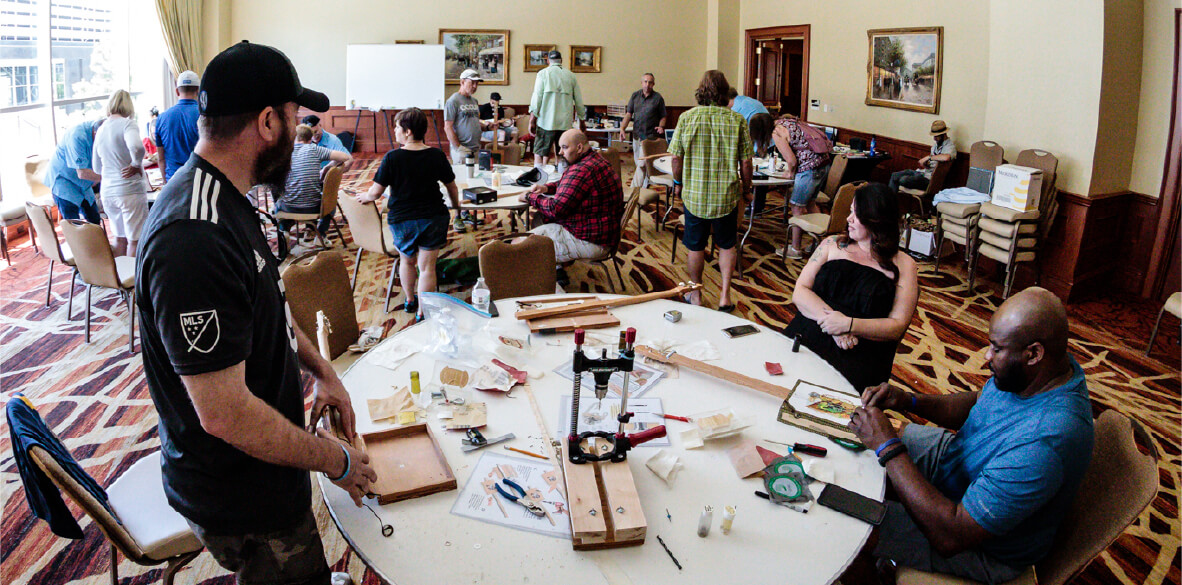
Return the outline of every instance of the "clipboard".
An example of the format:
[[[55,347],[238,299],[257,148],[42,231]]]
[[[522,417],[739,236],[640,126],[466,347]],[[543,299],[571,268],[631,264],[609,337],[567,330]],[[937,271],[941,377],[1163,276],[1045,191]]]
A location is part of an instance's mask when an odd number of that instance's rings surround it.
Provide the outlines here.
[[[848,421],[848,415],[839,414],[838,410],[845,410],[844,405],[860,406],[861,402],[860,396],[826,387],[804,380],[798,380],[790,390],[779,410],[777,420],[783,423],[795,426],[833,438],[839,438],[861,445],[860,439],[843,423],[838,421],[843,418]],[[897,431],[903,422],[891,417],[891,423]]]

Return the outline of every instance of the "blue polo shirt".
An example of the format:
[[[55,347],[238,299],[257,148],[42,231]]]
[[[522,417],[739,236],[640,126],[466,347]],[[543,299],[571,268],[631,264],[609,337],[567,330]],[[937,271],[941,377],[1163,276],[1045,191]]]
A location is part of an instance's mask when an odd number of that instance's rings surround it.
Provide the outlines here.
[[[339,151],[350,155],[349,150],[345,148],[343,144],[337,136],[327,131],[322,130],[320,140],[316,142],[316,145],[326,148],[330,150]],[[331,161],[326,160],[321,163],[321,167],[328,165]]]
[[[45,181],[53,195],[79,206],[85,201],[95,204],[93,189],[94,182],[78,178],[77,169],[91,169],[95,129],[101,120],[84,121],[70,129],[62,139],[57,147],[54,158],[46,174]]]
[[[744,117],[749,122],[754,115],[762,113],[769,113],[766,107],[759,101],[749,97],[740,95],[736,97],[731,109]]]
[[[165,150],[165,177],[166,181],[187,162],[198,140],[198,126],[199,108],[195,99],[180,99],[174,106],[161,113],[156,122],[156,144]]]

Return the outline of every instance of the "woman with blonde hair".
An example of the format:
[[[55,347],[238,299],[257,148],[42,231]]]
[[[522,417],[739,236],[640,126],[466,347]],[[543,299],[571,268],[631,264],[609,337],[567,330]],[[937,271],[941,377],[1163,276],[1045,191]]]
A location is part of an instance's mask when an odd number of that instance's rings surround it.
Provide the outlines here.
[[[109,220],[116,239],[114,250],[116,256],[135,256],[137,242],[148,214],[146,190],[142,167],[145,150],[134,117],[134,106],[130,94],[125,90],[118,90],[110,96],[107,108],[107,118],[96,135],[92,158],[92,169],[102,177],[100,195],[102,206]]]

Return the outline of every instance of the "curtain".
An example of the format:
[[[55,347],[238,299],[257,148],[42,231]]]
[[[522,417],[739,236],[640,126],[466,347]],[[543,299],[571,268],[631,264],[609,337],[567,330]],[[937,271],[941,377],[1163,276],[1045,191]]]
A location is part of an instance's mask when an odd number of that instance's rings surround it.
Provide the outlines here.
[[[203,70],[202,23],[202,2],[198,0],[154,0],[168,55],[168,59],[174,77],[187,70],[192,70],[200,75]]]

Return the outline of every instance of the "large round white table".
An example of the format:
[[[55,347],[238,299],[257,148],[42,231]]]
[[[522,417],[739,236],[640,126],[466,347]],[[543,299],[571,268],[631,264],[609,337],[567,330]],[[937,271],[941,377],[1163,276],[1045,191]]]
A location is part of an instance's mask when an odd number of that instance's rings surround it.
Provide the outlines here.
[[[673,451],[685,466],[668,486],[644,465],[659,448],[638,446],[628,456],[649,529],[643,546],[593,551],[574,551],[569,540],[520,531],[450,514],[458,489],[378,507],[375,498],[366,500],[395,531],[390,538],[383,537],[371,511],[355,507],[348,495],[318,474],[328,508],[341,532],[364,562],[391,584],[420,585],[443,583],[636,584],[742,583],[827,584],[842,574],[869,536],[872,526],[815,504],[806,515],[756,497],[752,492],[763,489],[762,479],[739,479],[725,451],[747,438],[782,454],[787,448],[760,441],[803,442],[826,446],[837,484],[881,501],[884,491],[884,474],[871,452],[849,452],[821,436],[777,421],[778,398],[681,368],[679,379],[664,379],[643,396],[661,398],[665,413],[688,415],[729,407],[739,416],[752,416],[756,422],[737,436],[708,442],[700,449],[684,450],[679,434],[692,424],[666,420]],[[760,333],[729,340],[720,329],[748,322],[730,314],[670,301],[655,301],[611,310],[624,327],[637,327],[639,341],[669,339],[687,343],[706,340],[718,348],[722,359],[710,363],[791,388],[798,378],[852,393],[852,388],[832,367],[803,347],[793,354],[789,339],[760,325]],[[571,394],[572,383],[551,371],[572,357],[572,333],[533,336],[528,363],[510,364],[545,376],[530,383],[547,429],[539,429],[526,392],[519,387],[510,394],[475,392],[473,399],[487,403],[489,424],[481,430],[490,438],[513,432],[517,438],[506,444],[545,454],[544,435],[555,436],[562,396]],[[368,353],[342,376],[357,411],[359,433],[390,428],[389,421],[371,422],[365,400],[390,396],[392,385],[406,386],[410,370],[432,372],[433,360],[420,352],[410,357],[395,371],[374,364]],[[460,451],[463,432],[443,430],[433,410],[429,422],[462,491],[477,460],[486,452],[514,455],[497,445],[468,453]],[[514,299],[496,301],[501,314],[495,325],[523,337],[529,332],[524,322],[515,320]],[[715,508],[713,527],[706,539],[695,534],[699,516],[706,504]],[[737,506],[732,532],[725,536],[719,528],[723,508]],[[428,328],[421,324],[397,333],[397,339],[425,340]],[[774,378],[765,372],[764,361],[780,362],[785,374]],[[679,571],[656,540],[659,534],[685,569]],[[672,308],[685,314],[679,323],[667,322],[661,315]],[[810,489],[816,496],[823,485],[814,481]],[[583,401],[595,399],[584,384]],[[617,329],[600,329],[614,337]]]
[[[469,180],[466,165],[452,165],[457,187],[460,192],[460,208],[468,210],[510,210],[511,231],[516,231],[516,221],[521,215],[524,225],[529,226],[526,216],[529,206],[522,195],[530,189],[515,184],[516,178],[534,167],[514,165],[493,165],[494,170],[486,171],[476,170],[473,177]],[[494,188],[491,184],[491,178],[496,169],[504,169],[501,186],[495,188],[498,194],[498,200],[481,205],[464,201],[462,193],[465,188],[474,187],[485,187]],[[490,182],[486,183],[484,178],[489,178]],[[441,185],[441,192],[445,192]]]

